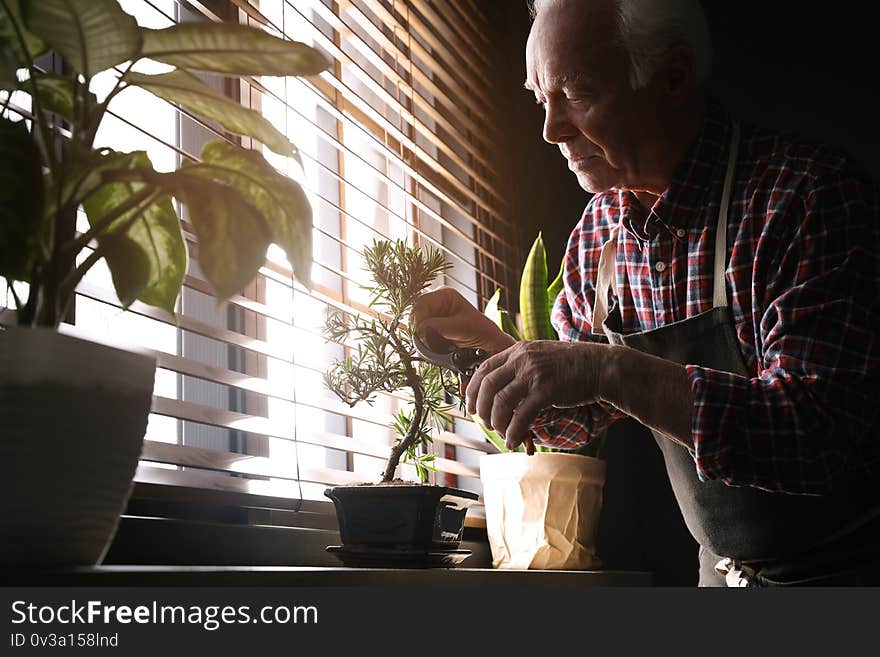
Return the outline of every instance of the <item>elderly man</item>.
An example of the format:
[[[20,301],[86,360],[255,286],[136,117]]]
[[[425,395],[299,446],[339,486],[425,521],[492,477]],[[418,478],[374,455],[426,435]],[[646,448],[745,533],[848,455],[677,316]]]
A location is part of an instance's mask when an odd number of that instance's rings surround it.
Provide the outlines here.
[[[594,194],[568,242],[564,291],[557,297],[552,318],[562,340],[514,343],[452,289],[444,288],[424,296],[413,318],[462,346],[481,346],[495,353],[477,371],[467,387],[467,407],[504,435],[510,449],[529,441],[573,449],[625,414],[650,427],[663,454],[672,487],[687,524],[699,546],[701,586],[791,584],[880,584],[880,410],[878,268],[878,191],[838,152],[735,122],[703,89],[709,70],[710,44],[705,20],[697,0],[538,0],[526,50],[527,86],[545,110],[544,139],[557,145],[583,189]]]

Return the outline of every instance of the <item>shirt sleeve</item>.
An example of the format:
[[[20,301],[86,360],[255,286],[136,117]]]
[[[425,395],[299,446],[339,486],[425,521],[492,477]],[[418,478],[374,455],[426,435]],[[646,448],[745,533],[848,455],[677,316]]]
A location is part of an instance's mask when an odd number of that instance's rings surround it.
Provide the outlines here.
[[[790,213],[789,229],[769,221],[756,248],[755,262],[767,261],[762,283],[756,273],[752,302],[764,309],[754,317],[760,345],[757,377],[749,378],[688,364],[687,372],[695,400],[692,416],[692,433],[697,471],[701,480],[716,479],[731,485],[747,485],[770,491],[804,494],[828,494],[841,474],[855,472],[878,461],[878,431],[880,342],[876,333],[880,320],[877,247],[878,239],[876,188],[855,178],[837,175],[829,182],[818,184],[803,197],[798,214]],[[767,242],[763,256],[760,241]]]
[[[591,201],[586,210],[584,217],[572,233],[566,251],[564,269],[564,286],[556,299],[551,314],[551,321],[561,341],[584,341],[607,342],[604,337],[592,334],[591,322],[592,318],[591,309],[594,297],[594,285],[597,266],[598,250],[593,247],[602,243],[587,226],[591,228],[598,223],[592,216],[594,205]],[[601,402],[572,408],[549,407],[543,410],[531,427],[532,437],[536,444],[564,450],[575,450],[589,443],[600,431],[625,415],[609,404]]]

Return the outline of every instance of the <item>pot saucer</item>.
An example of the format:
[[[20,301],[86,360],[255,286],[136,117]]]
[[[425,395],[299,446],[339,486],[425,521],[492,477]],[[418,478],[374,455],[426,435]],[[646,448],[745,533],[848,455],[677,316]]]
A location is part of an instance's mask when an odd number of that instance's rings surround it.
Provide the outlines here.
[[[345,567],[372,568],[453,568],[472,554],[471,550],[458,549],[454,550],[412,550],[389,548],[354,547],[336,546],[329,546],[325,549],[339,558]]]

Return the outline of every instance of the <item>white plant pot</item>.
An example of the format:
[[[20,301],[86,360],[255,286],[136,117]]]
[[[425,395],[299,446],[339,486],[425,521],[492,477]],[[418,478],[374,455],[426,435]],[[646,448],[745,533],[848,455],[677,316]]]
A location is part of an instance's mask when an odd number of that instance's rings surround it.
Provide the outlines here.
[[[90,565],[102,562],[128,499],[145,434],[155,374],[154,357],[94,343],[43,328],[11,328],[0,332],[0,461],[4,469],[0,481],[0,566],[53,565],[57,566]]]
[[[504,569],[570,570],[592,570],[600,567],[601,563],[596,553],[596,542],[606,468],[604,460],[573,454],[540,452],[530,456],[520,452],[481,456],[480,469],[486,513],[487,531],[495,568]]]

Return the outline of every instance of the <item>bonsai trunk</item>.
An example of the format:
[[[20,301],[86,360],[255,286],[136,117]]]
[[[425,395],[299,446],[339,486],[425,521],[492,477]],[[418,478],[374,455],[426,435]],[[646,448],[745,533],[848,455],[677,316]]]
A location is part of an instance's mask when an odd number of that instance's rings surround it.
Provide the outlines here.
[[[424,396],[417,373],[413,369],[410,362],[405,361],[407,382],[413,391],[414,414],[405,436],[398,444],[394,446],[387,462],[386,468],[380,483],[386,483],[392,480],[396,469],[403,454],[414,445],[419,435],[424,413]]]

